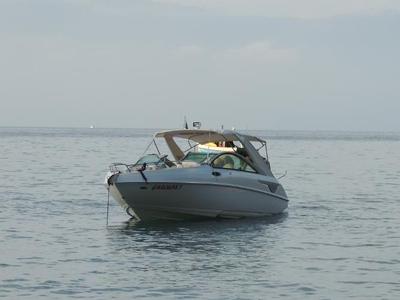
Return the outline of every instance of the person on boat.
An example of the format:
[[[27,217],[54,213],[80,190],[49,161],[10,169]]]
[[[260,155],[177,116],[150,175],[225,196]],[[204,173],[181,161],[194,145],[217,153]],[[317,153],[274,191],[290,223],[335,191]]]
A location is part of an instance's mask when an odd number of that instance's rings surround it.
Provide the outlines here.
[[[237,147],[236,152],[237,153],[244,157],[247,160],[251,162],[253,162],[253,161],[250,157],[247,152],[244,148]]]
[[[220,147],[228,147],[232,148],[237,146],[231,141],[219,141],[221,142],[217,142],[217,146]]]
[[[241,155],[246,158],[250,156],[248,155],[247,151],[243,148],[237,147],[236,152],[237,153]]]

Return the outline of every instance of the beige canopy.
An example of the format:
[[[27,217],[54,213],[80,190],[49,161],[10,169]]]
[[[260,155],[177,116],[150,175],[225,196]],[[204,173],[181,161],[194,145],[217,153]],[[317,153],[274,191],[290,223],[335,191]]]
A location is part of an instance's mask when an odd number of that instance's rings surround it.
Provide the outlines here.
[[[227,141],[240,142],[248,155],[258,168],[261,173],[273,176],[269,168],[258,152],[250,142],[259,142],[265,145],[265,141],[253,136],[242,134],[235,131],[225,130],[223,133],[211,130],[191,129],[180,129],[178,130],[168,130],[155,133],[154,138],[164,138],[175,160],[178,161],[184,157],[184,154],[181,148],[176,144],[175,138],[180,138],[193,141],[202,144],[209,142],[216,142],[225,140]]]
[[[211,130],[195,129],[181,129],[177,130],[169,130],[157,132],[154,136],[154,138],[175,138],[175,137],[184,139],[188,139],[198,143],[203,144],[209,142],[216,142],[225,140],[228,141],[240,141],[237,135],[238,133],[234,131],[227,130],[221,133],[216,131]],[[249,141],[265,142],[264,141],[254,136],[247,135],[243,134],[239,134]]]

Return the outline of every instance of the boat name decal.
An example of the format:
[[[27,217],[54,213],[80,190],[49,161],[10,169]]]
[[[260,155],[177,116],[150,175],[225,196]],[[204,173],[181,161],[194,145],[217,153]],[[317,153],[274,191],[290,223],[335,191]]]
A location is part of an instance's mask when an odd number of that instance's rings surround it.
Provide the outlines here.
[[[178,184],[157,184],[152,187],[152,190],[180,190],[182,187],[182,185]]]

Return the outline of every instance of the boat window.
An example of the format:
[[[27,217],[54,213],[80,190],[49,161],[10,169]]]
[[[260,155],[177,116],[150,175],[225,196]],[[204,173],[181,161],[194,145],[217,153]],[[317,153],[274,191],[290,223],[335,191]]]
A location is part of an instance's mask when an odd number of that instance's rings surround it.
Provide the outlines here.
[[[249,163],[244,157],[240,157],[236,155],[226,153],[217,157],[211,164],[212,167],[219,168],[230,169],[249,172],[256,173],[256,171]]]

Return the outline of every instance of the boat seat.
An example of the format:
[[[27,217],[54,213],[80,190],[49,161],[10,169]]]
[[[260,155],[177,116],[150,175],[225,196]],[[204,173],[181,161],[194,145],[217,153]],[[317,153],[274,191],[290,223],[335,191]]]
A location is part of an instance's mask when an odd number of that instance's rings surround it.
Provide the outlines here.
[[[223,157],[220,157],[216,158],[213,162],[213,166],[216,167],[223,167],[224,163],[225,165],[224,159]]]
[[[223,167],[223,168],[230,169],[234,169],[234,165],[229,163],[227,165],[226,163]]]
[[[232,158],[228,155],[227,154],[224,158],[224,163],[223,168],[233,169],[234,167],[234,163]]]

